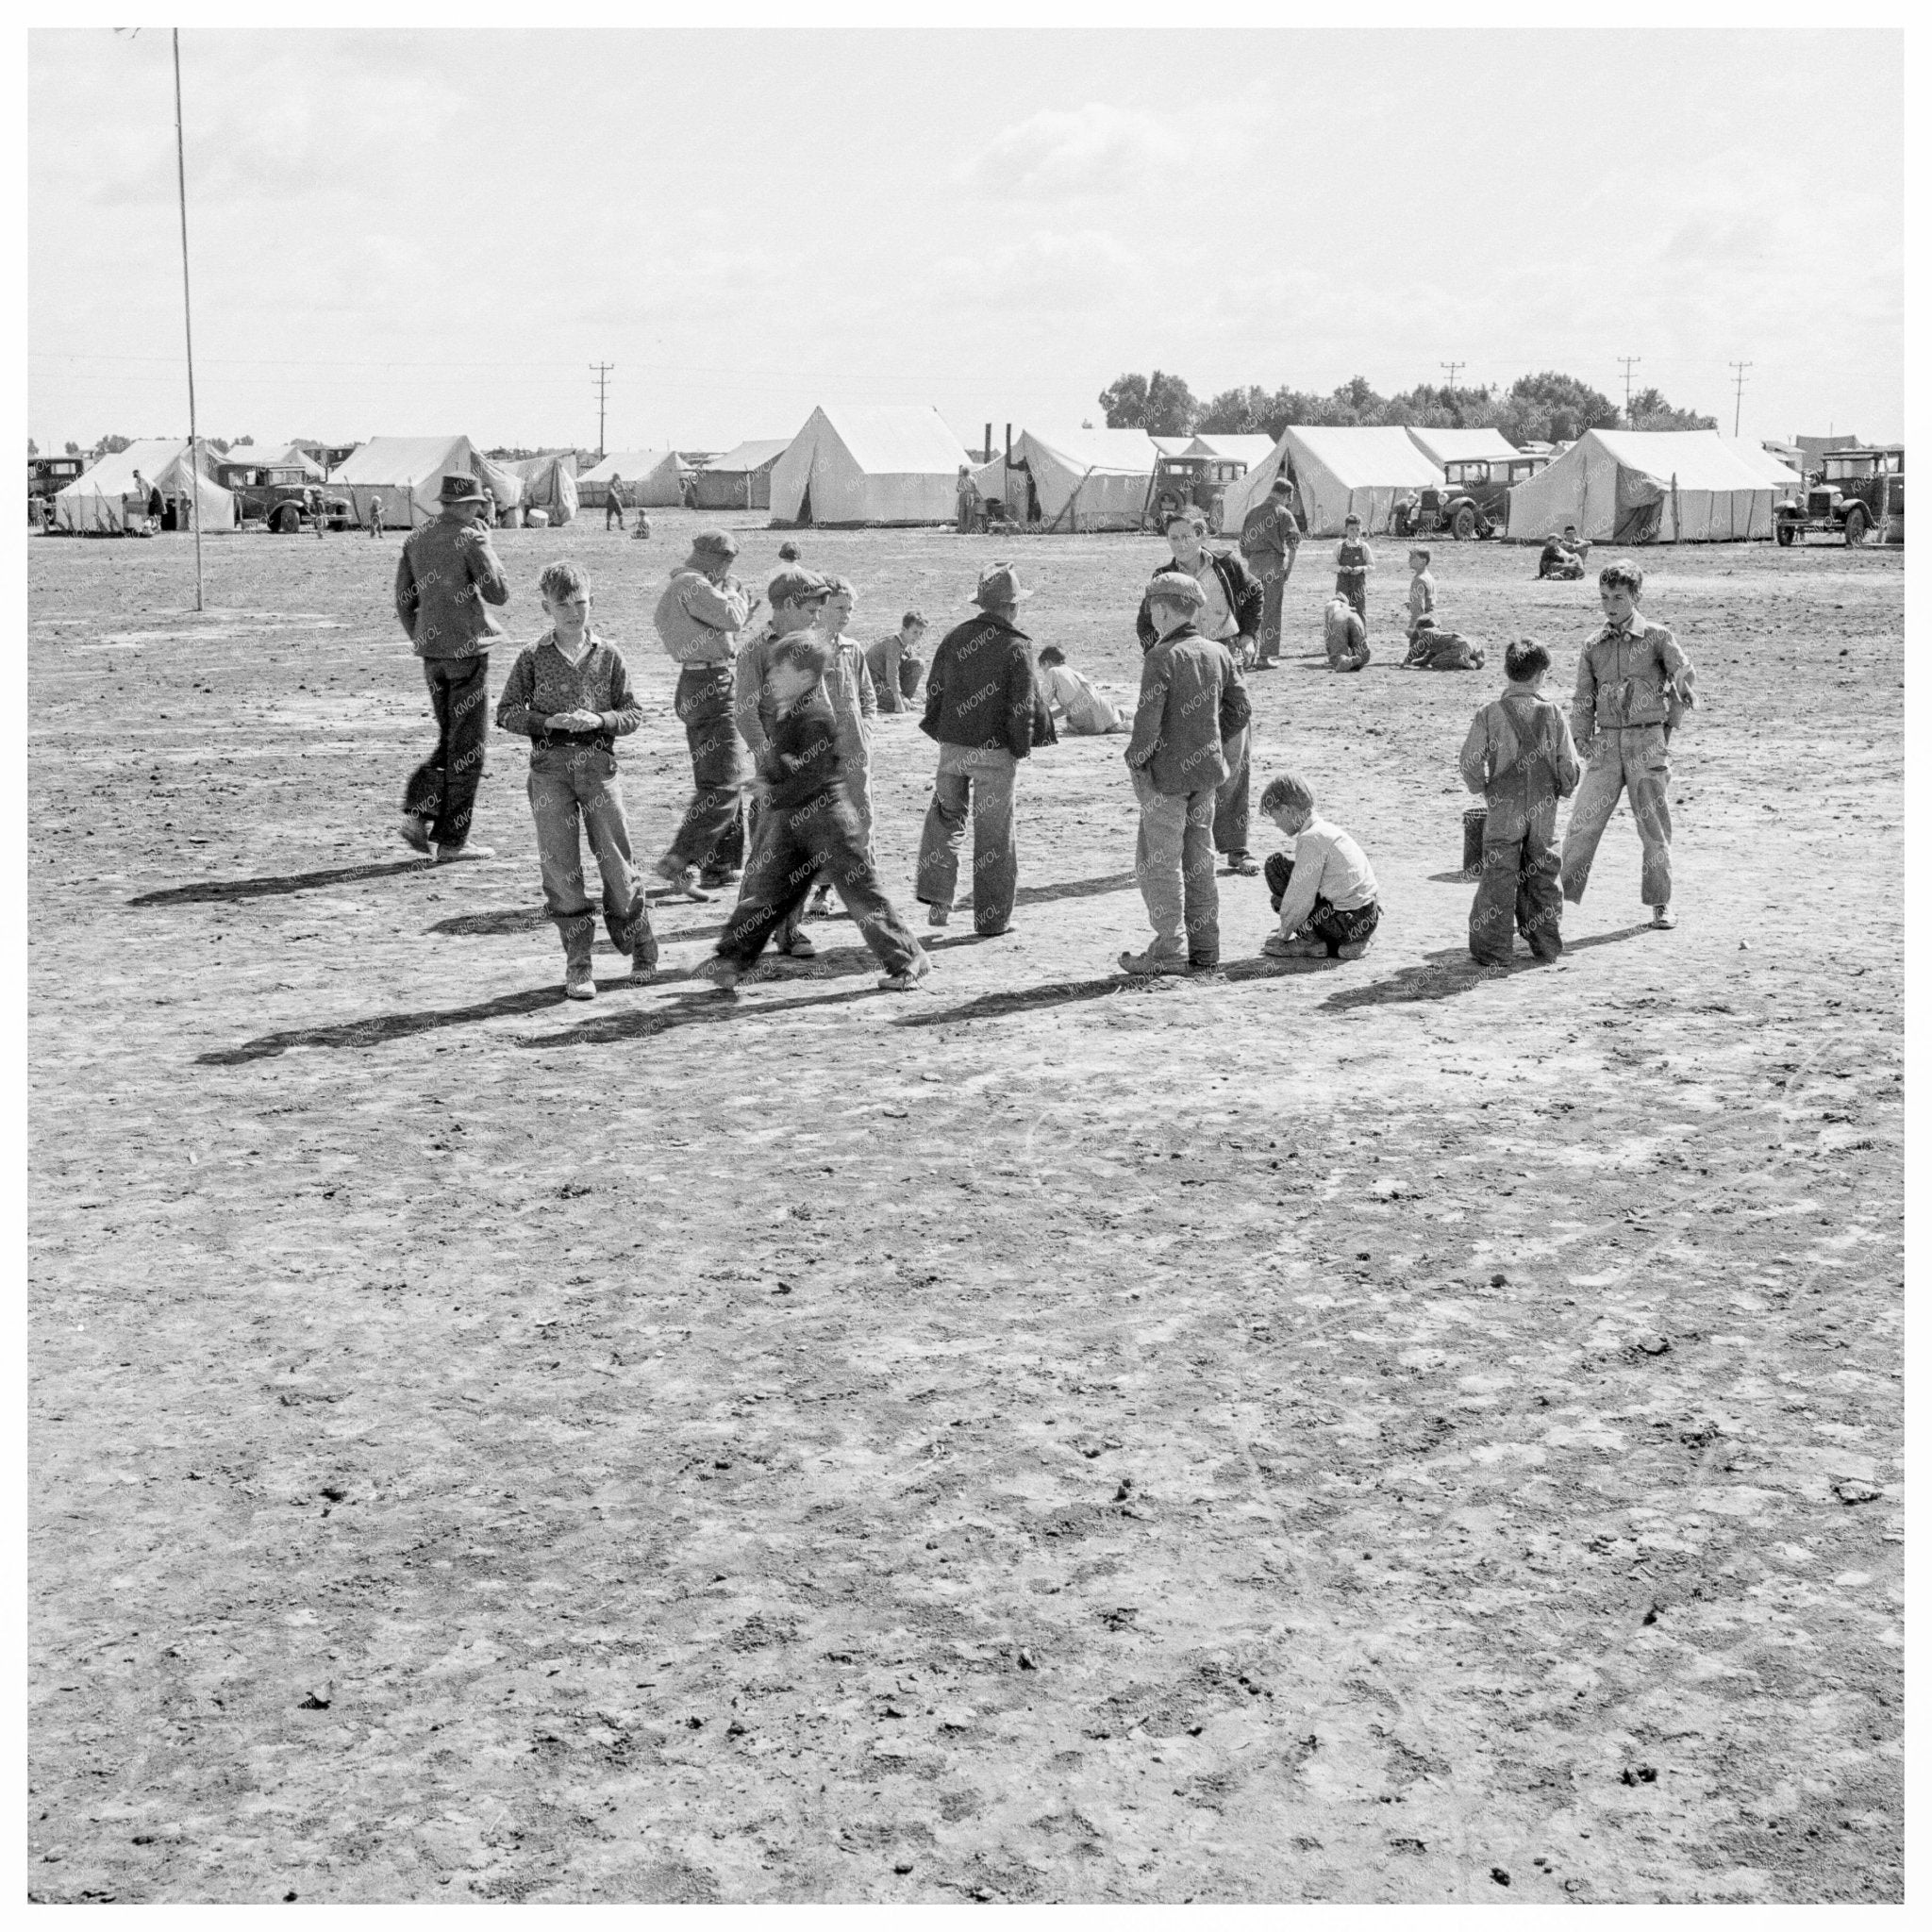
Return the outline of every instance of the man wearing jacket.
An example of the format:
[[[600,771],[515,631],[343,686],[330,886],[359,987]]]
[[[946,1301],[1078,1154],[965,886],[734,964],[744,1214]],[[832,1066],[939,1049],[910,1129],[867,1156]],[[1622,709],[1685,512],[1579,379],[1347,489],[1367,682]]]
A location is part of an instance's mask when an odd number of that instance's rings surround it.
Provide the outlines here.
[[[670,847],[656,865],[657,873],[691,896],[730,882],[743,866],[742,773],[733,716],[738,634],[749,620],[750,599],[730,571],[739,547],[730,534],[717,528],[698,531],[686,562],[673,575],[657,605],[653,621],[666,650],[680,668],[674,702],[675,714],[686,727],[695,791]]]
[[[493,857],[493,849],[470,841],[474,804],[483,772],[489,720],[487,679],[489,641],[503,629],[488,607],[508,602],[508,585],[487,531],[475,519],[475,507],[488,499],[470,475],[444,475],[440,482],[440,518],[411,532],[402,548],[395,583],[395,611],[422,663],[438,725],[438,749],[409,776],[396,830],[412,848],[442,861]]]
[[[1243,561],[1263,585],[1264,606],[1254,669],[1275,668],[1281,656],[1281,608],[1286,589],[1302,536],[1293,510],[1293,485],[1286,475],[1276,475],[1267,497],[1245,515],[1238,540]]]
[[[1194,622],[1202,636],[1227,645],[1239,667],[1252,663],[1264,609],[1263,588],[1236,555],[1209,550],[1203,541],[1208,521],[1198,508],[1183,508],[1169,520],[1165,530],[1175,568],[1192,575],[1203,591],[1204,604]],[[1249,854],[1249,731],[1244,726],[1227,751],[1229,772],[1217,792],[1213,832],[1214,848],[1226,856],[1229,872],[1253,876],[1259,869]],[[1143,651],[1152,647],[1158,635],[1144,598],[1136,624]]]
[[[975,933],[991,938],[1008,931],[1017,887],[1014,798],[1017,765],[1036,746],[1058,741],[1047,707],[1038,688],[1029,638],[1015,625],[1019,602],[1029,595],[1009,565],[996,564],[981,576],[974,598],[982,614],[947,633],[932,658],[921,727],[941,749],[917,863],[916,891],[934,927],[947,924],[956,895],[958,858],[969,812],[974,825],[973,906]]]
[[[1219,965],[1218,901],[1211,838],[1217,789],[1228,776],[1227,744],[1244,734],[1251,709],[1238,666],[1225,644],[1202,637],[1195,621],[1206,601],[1196,577],[1177,569],[1156,574],[1143,604],[1158,630],[1157,641],[1146,653],[1132,734],[1125,755],[1141,810],[1135,871],[1156,938],[1142,955],[1123,952],[1119,962],[1129,974],[1147,975],[1212,970]]]

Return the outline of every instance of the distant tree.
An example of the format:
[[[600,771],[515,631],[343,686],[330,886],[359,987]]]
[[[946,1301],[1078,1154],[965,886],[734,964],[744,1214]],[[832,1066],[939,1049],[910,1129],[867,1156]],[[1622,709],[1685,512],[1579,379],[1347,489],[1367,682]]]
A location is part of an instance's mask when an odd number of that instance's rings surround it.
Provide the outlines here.
[[[227,441],[218,438],[204,439],[208,446],[222,455],[226,455],[232,446]]]
[[[1519,445],[1530,441],[1573,441],[1591,427],[1613,428],[1620,414],[1607,397],[1576,378],[1552,370],[1516,379],[1507,395],[1498,425],[1508,439]]]
[[[1156,369],[1148,377],[1133,373],[1123,375],[1097,397],[1109,427],[1141,428],[1150,435],[1182,436],[1193,433],[1201,408],[1184,378]]]
[[[1145,428],[1148,385],[1146,376],[1130,373],[1122,375],[1101,392],[1096,399],[1104,410],[1108,426],[1117,428]]]
[[[1631,398],[1628,427],[1648,431],[1716,429],[1718,425],[1717,418],[1671,406],[1654,386],[1639,392]]]
[[[32,458],[40,454],[39,447],[35,440],[30,437],[27,440],[27,456]]]
[[[95,461],[105,455],[118,453],[129,447],[133,439],[116,434],[109,434],[101,438],[92,453]]]
[[[1267,391],[1256,385],[1225,391],[1213,397],[1201,411],[1195,428],[1204,435],[1263,433],[1270,398]]]
[[[1365,377],[1357,375],[1337,389],[1330,399],[1335,421],[1341,424],[1362,424],[1376,422],[1387,406],[1387,399],[1378,394]]]
[[[82,456],[83,452],[78,444],[71,440],[64,443],[64,453],[71,457]]]

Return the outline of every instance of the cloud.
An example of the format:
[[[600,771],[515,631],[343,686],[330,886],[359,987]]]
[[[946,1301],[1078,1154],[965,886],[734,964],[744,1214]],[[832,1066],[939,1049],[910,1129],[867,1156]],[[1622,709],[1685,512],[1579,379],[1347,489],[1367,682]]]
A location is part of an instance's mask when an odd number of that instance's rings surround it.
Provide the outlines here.
[[[1188,161],[1189,148],[1174,129],[1151,115],[1093,101],[1075,110],[1042,110],[999,133],[960,169],[956,179],[989,194],[1025,200],[1128,192]]]

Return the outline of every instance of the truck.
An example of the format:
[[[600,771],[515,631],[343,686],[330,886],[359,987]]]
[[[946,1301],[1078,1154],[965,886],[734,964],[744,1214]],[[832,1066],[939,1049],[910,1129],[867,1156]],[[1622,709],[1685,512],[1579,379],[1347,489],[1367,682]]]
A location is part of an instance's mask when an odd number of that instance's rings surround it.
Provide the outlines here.
[[[217,465],[217,481],[235,495],[242,523],[258,522],[276,533],[294,534],[322,523],[333,530],[348,528],[353,508],[347,496],[326,491],[298,465],[278,466],[229,460]]]
[[[84,458],[70,456],[38,456],[27,458],[27,507],[29,526],[39,527],[49,519],[48,506],[56,495],[82,475],[86,466]]]
[[[1820,533],[1840,540],[1849,547],[1857,547],[1873,528],[1880,529],[1882,540],[1903,542],[1905,454],[1903,445],[1846,448],[1824,453],[1820,470],[1809,480],[1801,499],[1788,496],[1774,506],[1776,541],[1787,548],[1809,534]]]
[[[1211,532],[1221,533],[1223,504],[1229,486],[1246,474],[1248,465],[1240,459],[1201,455],[1163,455],[1157,457],[1142,523],[1161,526],[1174,509],[1192,505],[1206,512]]]
[[[1397,503],[1394,534],[1410,537],[1445,532],[1461,541],[1500,536],[1507,528],[1508,491],[1548,466],[1548,457],[1525,453],[1510,458],[1468,458],[1445,462],[1443,486],[1421,489],[1412,507]]]

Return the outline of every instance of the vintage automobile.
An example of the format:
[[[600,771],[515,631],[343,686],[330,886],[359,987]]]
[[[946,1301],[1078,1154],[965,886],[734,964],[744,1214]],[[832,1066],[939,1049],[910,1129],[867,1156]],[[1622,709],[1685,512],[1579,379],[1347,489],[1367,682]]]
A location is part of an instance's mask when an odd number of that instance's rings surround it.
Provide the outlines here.
[[[1787,547],[1809,533],[1824,533],[1856,548],[1874,526],[1886,534],[1894,526],[1903,541],[1905,451],[1902,445],[1832,451],[1825,453],[1820,472],[1807,485],[1802,500],[1788,497],[1774,506],[1776,541]]]
[[[1393,528],[1397,536],[1409,537],[1445,531],[1460,541],[1500,536],[1507,527],[1508,490],[1547,467],[1549,458],[1540,454],[1523,454],[1509,458],[1470,458],[1446,462],[1444,485],[1421,489],[1412,507],[1397,502]]]
[[[259,521],[273,531],[291,535],[323,522],[329,529],[341,530],[349,526],[352,508],[348,497],[325,491],[299,465],[269,466],[229,460],[217,465],[217,481],[236,496],[239,515],[243,524]]]
[[[1229,486],[1246,474],[1247,465],[1239,459],[1195,455],[1158,456],[1150,483],[1145,519],[1150,526],[1160,527],[1173,508],[1189,504],[1199,508],[1207,514],[1210,532],[1221,532],[1223,504]]]
[[[81,457],[56,456],[52,457],[30,457],[27,460],[27,507],[29,526],[40,526],[47,516],[46,507],[57,494],[82,475],[87,464]]]

